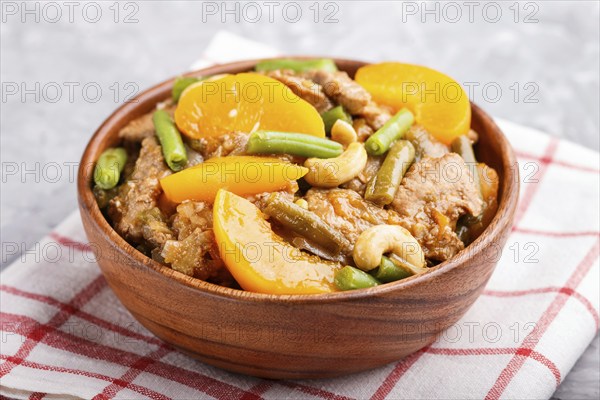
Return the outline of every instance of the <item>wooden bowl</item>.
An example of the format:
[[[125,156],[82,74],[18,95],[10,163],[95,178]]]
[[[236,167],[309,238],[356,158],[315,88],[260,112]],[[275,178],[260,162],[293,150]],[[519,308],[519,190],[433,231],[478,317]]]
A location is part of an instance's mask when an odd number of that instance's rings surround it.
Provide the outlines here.
[[[484,233],[459,254],[422,275],[364,290],[316,295],[265,295],[222,287],[181,274],[152,260],[136,250],[115,232],[102,214],[91,191],[92,166],[103,150],[118,143],[118,131],[131,120],[152,110],[156,103],[169,97],[173,78],[147,90],[115,111],[93,135],[82,157],[78,178],[78,196],[81,215],[88,239],[94,245],[97,261],[110,286],[123,304],[139,322],[161,339],[206,363],[228,370],[261,377],[281,379],[325,378],[366,370],[399,360],[433,342],[442,331],[459,320],[479,296],[493,271],[510,231],[518,197],[519,179],[514,154],[504,135],[490,117],[477,106],[472,105],[472,127],[481,135],[476,150],[478,158],[497,170],[501,179],[498,213]],[[197,76],[247,71],[252,69],[257,59],[211,67],[188,74]],[[337,66],[352,76],[364,62],[336,59]]]

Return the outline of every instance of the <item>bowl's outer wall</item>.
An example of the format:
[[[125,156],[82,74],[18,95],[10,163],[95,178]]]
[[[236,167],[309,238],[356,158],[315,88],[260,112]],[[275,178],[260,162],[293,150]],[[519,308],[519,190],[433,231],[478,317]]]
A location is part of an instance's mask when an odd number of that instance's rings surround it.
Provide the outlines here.
[[[110,286],[126,308],[147,328],[160,338],[207,363],[232,371],[268,378],[308,378],[329,377],[365,370],[398,360],[433,342],[438,334],[459,320],[479,296],[492,273],[511,228],[518,192],[518,171],[513,168],[514,158],[509,145],[491,119],[477,107],[473,106],[473,127],[481,134],[477,148],[478,157],[495,168],[502,178],[499,215],[477,241],[456,257],[422,276],[364,291],[312,297],[268,296],[222,288],[184,276],[147,258],[127,244],[107,223],[97,206],[90,189],[91,168],[85,168],[85,164],[91,165],[104,149],[118,142],[118,130],[132,119],[152,110],[156,102],[166,99],[170,93],[170,80],[139,95],[136,103],[127,104],[115,112],[96,132],[83,156],[78,182],[79,201],[83,224],[99,265]],[[250,70],[255,61],[209,68],[196,74],[210,74]],[[362,62],[338,60],[338,66],[352,75]]]

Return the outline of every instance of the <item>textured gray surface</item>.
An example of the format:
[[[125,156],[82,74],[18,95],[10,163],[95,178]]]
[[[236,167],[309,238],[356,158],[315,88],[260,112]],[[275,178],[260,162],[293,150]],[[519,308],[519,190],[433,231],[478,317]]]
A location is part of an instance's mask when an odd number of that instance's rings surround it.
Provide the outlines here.
[[[534,127],[598,150],[600,125],[599,74],[599,28],[600,8],[598,2],[525,2],[515,7],[513,2],[476,3],[472,17],[463,2],[458,2],[461,17],[456,23],[456,10],[438,3],[439,14],[424,14],[424,7],[435,11],[436,4],[385,2],[332,2],[333,6],[320,5],[316,24],[313,1],[302,3],[302,15],[298,22],[287,22],[283,14],[283,4],[274,7],[272,24],[265,5],[259,23],[244,21],[255,17],[255,11],[238,3],[240,23],[236,23],[234,14],[206,15],[201,4],[188,2],[137,2],[120,5],[116,23],[114,2],[97,2],[103,14],[96,23],[88,22],[95,18],[95,9],[77,2],[70,22],[69,9],[63,3],[57,23],[55,10],[39,6],[38,23],[33,14],[23,15],[21,2],[2,2],[3,20],[1,26],[1,67],[2,93],[1,125],[2,187],[1,198],[2,266],[16,256],[5,250],[8,242],[25,250],[76,208],[73,168],[92,132],[127,94],[184,71],[195,60],[217,30],[227,30],[270,45],[290,54],[322,54],[368,60],[400,60],[428,65],[443,71],[472,87],[472,98],[492,114]],[[597,338],[556,393],[556,398],[599,398],[599,342]],[[35,89],[37,83],[40,99],[31,93],[22,98],[22,88]],[[333,23],[325,23],[325,16],[337,9]],[[94,87],[101,87],[102,95],[94,102]],[[6,3],[17,5],[16,16],[6,7]],[[294,8],[287,8],[288,20],[294,19]],[[131,12],[136,23],[123,22]],[[501,10],[502,16],[495,23],[497,4]],[[62,95],[56,99],[56,86],[61,87]],[[9,95],[16,84],[19,93]],[[120,99],[114,99],[117,86]],[[75,88],[70,99],[69,86]],[[82,90],[87,83],[87,96]]]

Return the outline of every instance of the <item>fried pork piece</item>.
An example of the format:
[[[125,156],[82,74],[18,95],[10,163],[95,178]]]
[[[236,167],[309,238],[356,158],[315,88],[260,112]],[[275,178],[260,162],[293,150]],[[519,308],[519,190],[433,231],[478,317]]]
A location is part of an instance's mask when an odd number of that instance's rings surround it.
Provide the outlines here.
[[[327,111],[333,107],[331,100],[326,96],[321,86],[311,80],[301,76],[298,76],[293,70],[275,70],[266,72],[266,75],[279,81],[287,86],[297,95],[315,107],[320,114]]]
[[[176,235],[179,240],[185,239],[187,237],[198,228],[204,231],[212,229],[212,223],[213,219],[212,208],[208,203],[200,201],[185,201],[178,205],[176,214],[173,216],[171,226]]]
[[[117,232],[127,240],[134,243],[143,244],[144,236],[144,227],[149,217],[157,215],[155,211],[149,212],[157,207],[158,198],[162,192],[159,180],[171,173],[163,158],[161,147],[155,137],[151,136],[143,140],[139,156],[135,164],[134,171],[125,183],[119,187],[118,195],[109,201],[108,213]]]
[[[348,239],[350,243],[354,244],[362,232],[372,226],[380,224],[400,224],[401,220],[400,216],[394,211],[381,208],[367,201],[356,192],[348,189],[333,189],[325,190],[312,188],[308,191],[304,198],[308,204],[308,209],[316,214],[332,227],[340,232]],[[350,253],[352,249],[350,248],[345,251]]]
[[[367,107],[371,101],[371,96],[365,89],[349,77],[347,73],[343,72],[332,72],[320,70],[313,70],[304,73],[303,76],[315,82],[321,86],[326,95],[335,101],[335,102],[344,106],[347,111],[354,115],[361,114],[365,107]]]
[[[326,95],[337,103],[342,105],[350,114],[360,116],[364,118],[371,128],[375,130],[379,129],[391,116],[387,109],[378,105],[372,101],[371,95],[361,86],[349,77],[347,73],[342,71],[332,72],[319,70],[304,72],[303,76],[321,85]]]
[[[379,129],[392,117],[391,110],[386,107],[379,105],[372,101],[362,110],[360,115],[364,118],[367,124],[375,131]]]
[[[442,157],[436,158],[425,157],[411,167],[404,177],[400,187],[391,206],[402,217],[402,225],[411,232],[418,241],[423,249],[426,258],[434,260],[443,261],[453,256],[464,248],[464,244],[458,237],[454,231],[458,218],[465,214],[477,215],[481,213],[483,204],[468,167],[460,156],[454,153],[448,153]]]
[[[420,125],[414,125],[405,133],[404,139],[409,140],[414,146],[416,151],[415,158],[417,161],[426,156],[433,158],[441,157],[450,152],[449,147],[433,138],[431,134]]]
[[[188,145],[194,150],[200,153],[205,160],[213,157],[221,157],[245,154],[247,144],[249,136],[247,133],[235,132],[215,137],[188,140]]]
[[[172,269],[180,272],[203,280],[207,280],[216,275],[219,269],[223,268],[223,262],[218,258],[213,260],[210,255],[216,248],[215,238],[212,230],[203,231],[197,227],[189,236],[182,240],[170,240],[165,243],[161,254],[165,262],[170,264]]]
[[[219,252],[212,228],[212,209],[208,203],[193,201],[186,201],[177,206],[177,212],[172,219],[172,228],[177,237],[165,242],[161,255],[165,262],[171,265],[171,268],[182,273],[204,280],[218,280],[220,284],[228,285],[232,279],[229,274],[221,270],[225,268],[219,256]]]
[[[374,132],[373,128],[368,124],[364,118],[355,118],[353,121],[353,127],[357,134],[359,142],[365,142]]]

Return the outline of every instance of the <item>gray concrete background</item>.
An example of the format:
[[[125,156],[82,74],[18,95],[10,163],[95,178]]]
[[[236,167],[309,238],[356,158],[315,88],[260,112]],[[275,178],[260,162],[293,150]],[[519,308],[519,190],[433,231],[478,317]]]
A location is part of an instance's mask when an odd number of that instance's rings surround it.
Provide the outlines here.
[[[73,166],[78,160],[88,139],[101,122],[126,96],[183,71],[198,58],[216,32],[223,29],[272,46],[288,54],[318,54],[377,61],[396,60],[424,64],[443,71],[472,88],[471,98],[492,114],[539,129],[599,150],[600,7],[598,1],[475,2],[471,12],[464,2],[447,3],[349,1],[345,2],[297,2],[302,13],[296,23],[296,5],[274,2],[271,23],[268,5],[258,3],[262,14],[258,23],[256,9],[237,2],[226,6],[237,13],[224,14],[221,2],[210,3],[141,1],[123,2],[74,2],[72,7],[58,1],[58,7],[32,3],[2,1],[0,62],[2,87],[0,119],[2,170],[1,213],[2,266],[18,256],[5,253],[5,243],[16,243],[24,251],[76,208]],[[598,398],[600,389],[598,336],[554,396],[558,398]]]

